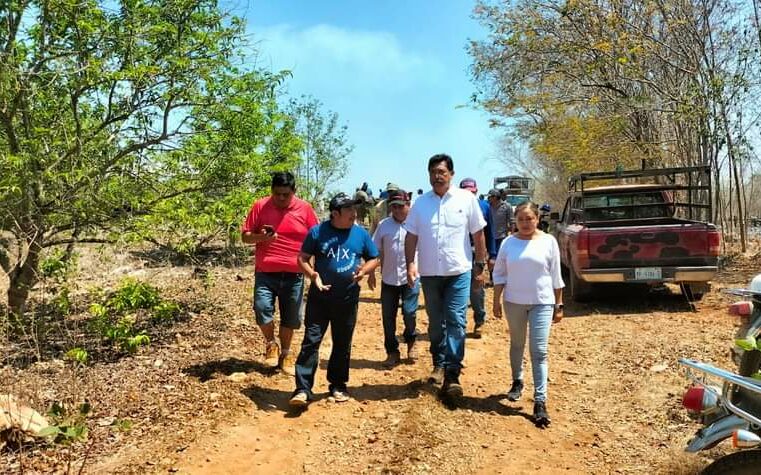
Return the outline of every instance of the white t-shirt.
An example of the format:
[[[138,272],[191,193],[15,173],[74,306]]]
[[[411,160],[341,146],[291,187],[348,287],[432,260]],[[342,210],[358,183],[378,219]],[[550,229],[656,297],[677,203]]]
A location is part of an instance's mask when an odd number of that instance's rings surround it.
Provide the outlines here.
[[[397,222],[393,217],[389,217],[382,220],[378,225],[373,235],[373,241],[382,254],[382,280],[385,284],[396,286],[407,285],[406,263],[404,249],[404,243],[407,232],[404,228],[402,223]]]
[[[417,236],[418,269],[420,276],[451,276],[461,274],[472,269],[472,252],[469,236],[485,227],[486,223],[475,195],[468,190],[452,187],[440,198],[433,190],[423,194],[415,201],[404,225],[407,231]]]
[[[555,303],[554,289],[565,287],[561,274],[559,248],[555,238],[551,235],[544,233],[538,237],[530,240],[523,240],[514,235],[510,236],[503,241],[497,256],[492,277],[495,285],[505,284],[503,298],[507,302],[530,305]]]

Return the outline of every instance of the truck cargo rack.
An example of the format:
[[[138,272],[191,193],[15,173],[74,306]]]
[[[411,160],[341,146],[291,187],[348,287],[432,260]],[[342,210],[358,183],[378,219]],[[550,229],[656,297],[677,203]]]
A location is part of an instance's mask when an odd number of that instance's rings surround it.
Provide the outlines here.
[[[655,191],[674,192],[674,201],[660,205],[686,209],[687,219],[693,219],[694,215],[702,214],[696,210],[707,210],[707,222],[713,215],[712,183],[711,166],[703,166],[679,167],[656,169],[620,170],[605,172],[593,172],[577,174],[569,178],[568,190],[572,193],[580,193],[582,196],[592,190],[585,186],[588,182],[608,180],[618,180],[644,178],[653,178],[651,182],[640,181],[626,184],[633,185],[649,185],[647,189],[637,190],[632,190],[631,194],[646,194]],[[650,203],[628,204],[597,206],[584,206],[584,201],[580,199],[581,207],[572,209],[582,213],[586,210],[592,210],[631,209],[658,206],[660,203]],[[686,201],[677,199],[676,192],[686,192]],[[696,199],[695,195],[701,192],[706,192],[701,200]],[[659,183],[658,178],[664,179]]]

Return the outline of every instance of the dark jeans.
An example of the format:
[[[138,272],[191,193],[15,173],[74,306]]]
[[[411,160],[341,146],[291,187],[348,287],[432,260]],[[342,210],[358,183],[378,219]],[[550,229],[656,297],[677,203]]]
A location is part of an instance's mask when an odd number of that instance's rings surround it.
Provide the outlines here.
[[[280,316],[280,325],[287,328],[296,329],[300,328],[302,318],[303,274],[299,273],[277,272],[272,273],[256,272],[253,299],[253,306],[256,318],[257,324],[264,325],[271,323],[274,319],[275,301],[277,300]]]
[[[394,286],[382,282],[381,291],[382,315],[384,335],[384,344],[387,354],[399,353],[399,343],[396,337],[396,318],[401,298],[404,327],[403,337],[406,344],[416,341],[416,313],[418,306],[418,300],[420,289],[420,280],[418,279],[412,289],[407,285]]]
[[[310,291],[307,300],[306,308],[304,337],[299,355],[296,362],[295,370],[296,392],[306,392],[311,400],[315,375],[319,361],[319,346],[330,324],[333,344],[327,370],[327,376],[330,392],[334,389],[345,391],[349,378],[349,369],[352,338],[357,316],[358,302],[347,302],[315,297]]]
[[[426,310],[429,318],[429,328],[430,348],[434,367],[443,367],[447,377],[458,377],[461,369],[465,345],[465,316],[467,308],[467,301],[470,290],[471,271],[453,276],[441,276],[421,277],[422,288],[424,293]]]
[[[475,278],[475,274],[472,274],[470,286],[470,303],[474,313],[474,318],[476,325],[483,325],[486,319],[485,300],[485,290],[483,284],[483,282],[479,284]]]

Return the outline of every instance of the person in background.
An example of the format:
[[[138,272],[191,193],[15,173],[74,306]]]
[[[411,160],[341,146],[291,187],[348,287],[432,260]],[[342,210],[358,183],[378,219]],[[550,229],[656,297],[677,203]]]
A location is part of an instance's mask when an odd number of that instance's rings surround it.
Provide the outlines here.
[[[415,201],[423,194],[423,190],[422,189],[418,189],[416,193],[410,192],[411,197],[410,195],[411,206],[414,205]]]
[[[482,328],[486,319],[484,280],[483,274],[476,276],[472,274],[471,278],[470,295],[470,302],[473,310],[475,323],[474,325],[473,338],[482,338]],[[487,251],[489,256],[488,266],[491,268],[496,256],[496,248],[492,230],[492,219],[489,204],[483,199],[478,200],[479,207],[487,224],[484,230],[484,235],[486,242]],[[477,184],[475,180],[471,178],[465,178],[460,183],[460,188],[470,191],[473,195],[477,195],[478,191]],[[475,257],[475,248],[473,248],[473,254]]]
[[[467,302],[470,291],[471,273],[480,276],[486,266],[487,255],[484,234],[486,223],[477,200],[473,194],[450,185],[454,174],[453,160],[448,154],[436,154],[428,160],[428,172],[432,190],[420,196],[410,211],[406,221],[405,253],[408,286],[413,287],[419,274],[429,321],[428,329],[433,368],[429,381],[439,385],[443,382],[440,392],[441,396],[450,399],[461,396],[463,392],[459,379],[465,347],[465,334]],[[476,262],[472,263],[471,237],[475,245]]]
[[[319,348],[327,328],[331,327],[332,347],[327,370],[330,396],[337,402],[344,402],[350,399],[347,389],[352,339],[356,322],[361,280],[378,266],[378,251],[367,231],[355,223],[357,201],[342,192],[332,198],[329,204],[330,219],[310,229],[304,241],[298,256],[298,264],[311,283],[307,298],[304,336],[295,371],[296,388],[289,402],[294,407],[306,406],[313,397],[312,389],[319,360]]]
[[[509,400],[516,401],[520,399],[524,386],[523,379],[523,355],[525,347],[527,326],[529,334],[531,361],[534,386],[534,421],[537,426],[545,427],[551,423],[547,410],[548,344],[551,324],[560,322],[563,316],[562,290],[564,285],[561,275],[559,247],[554,237],[537,229],[539,218],[539,207],[531,202],[523,202],[516,207],[517,232],[506,239],[500,249],[495,263],[494,278],[493,310],[495,318],[502,318],[504,301],[510,336],[510,361],[513,382],[507,396]]]
[[[373,241],[380,252],[381,272],[382,278],[381,293],[382,316],[384,335],[384,345],[388,358],[382,363],[386,367],[393,367],[402,362],[396,335],[396,321],[398,308],[401,301],[404,328],[403,337],[407,347],[407,357],[411,360],[417,359],[417,352],[415,347],[417,334],[416,327],[416,315],[420,291],[419,278],[412,287],[407,285],[406,265],[404,249],[405,238],[407,233],[404,227],[410,208],[408,193],[403,190],[389,190],[388,204],[391,210],[391,216],[382,220],[379,224],[373,236]],[[373,290],[376,285],[375,273],[368,276],[368,285]]]
[[[492,234],[495,240],[495,246],[498,252],[502,242],[509,234],[513,220],[513,213],[512,206],[502,199],[501,191],[493,189],[488,192],[488,202],[490,207],[490,211],[492,219]]]
[[[389,192],[401,189],[396,184],[388,183],[385,192],[381,196],[381,198],[375,205],[374,211],[372,215],[372,221],[369,232],[374,233],[380,221],[389,216],[388,199]]]
[[[300,327],[302,319],[303,275],[296,261],[301,245],[309,229],[319,222],[310,204],[295,196],[296,186],[294,175],[289,172],[276,172],[272,174],[270,196],[260,199],[253,204],[241,228],[242,242],[256,245],[253,308],[257,322],[266,341],[265,366],[280,367],[284,372],[293,375],[295,359],[289,351],[294,330]],[[275,338],[274,311],[277,300],[280,318],[279,345]]]

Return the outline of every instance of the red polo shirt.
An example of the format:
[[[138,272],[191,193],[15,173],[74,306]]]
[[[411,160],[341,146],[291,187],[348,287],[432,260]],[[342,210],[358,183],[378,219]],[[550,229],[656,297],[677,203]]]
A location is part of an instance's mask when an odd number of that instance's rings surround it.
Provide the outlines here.
[[[283,272],[302,273],[297,263],[297,257],[309,229],[318,224],[318,219],[310,204],[303,200],[293,197],[288,208],[280,209],[272,203],[271,197],[265,197],[255,202],[241,228],[242,232],[260,233],[264,224],[272,225],[278,236],[274,241],[256,243],[255,266],[257,272]]]

